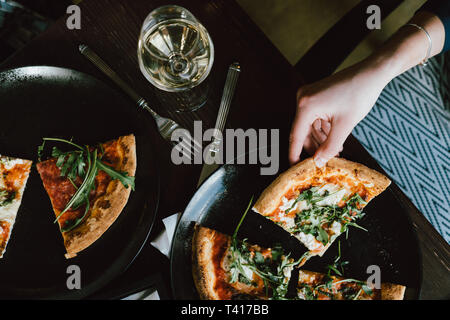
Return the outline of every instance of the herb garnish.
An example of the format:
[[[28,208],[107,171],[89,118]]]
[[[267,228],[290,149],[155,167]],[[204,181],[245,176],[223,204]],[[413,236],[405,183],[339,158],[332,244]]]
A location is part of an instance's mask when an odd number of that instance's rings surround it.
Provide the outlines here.
[[[130,187],[134,191],[134,177],[128,176],[126,172],[120,172],[105,164],[100,160],[104,153],[103,148],[100,147],[100,155],[96,147],[92,152],[87,145],[83,147],[68,140],[56,138],[43,138],[43,144],[38,147],[38,156],[40,161],[45,145],[46,141],[62,142],[71,145],[77,149],[74,151],[64,152],[55,147],[52,150],[52,157],[56,158],[56,166],[60,169],[62,177],[66,177],[77,190],[66,206],[59,214],[54,222],[56,223],[64,213],[71,209],[76,210],[85,205],[84,213],[81,217],[74,220],[67,220],[61,227],[61,232],[67,232],[78,226],[84,219],[90,208],[90,201],[89,197],[91,192],[95,189],[95,179],[100,169],[108,174],[113,180],[119,180],[126,188]],[[75,182],[78,176],[84,180],[78,187]]]
[[[341,250],[340,241],[338,241],[338,255],[335,259],[332,265],[329,265],[327,266],[328,270],[328,277],[330,277],[332,272],[340,276],[343,276],[344,274],[344,266],[349,264],[349,262],[347,261],[341,261]]]
[[[12,203],[16,196],[16,192],[12,191],[9,191],[2,189],[0,191],[0,207],[2,207],[8,205]]]
[[[253,197],[233,234],[230,250],[231,254],[230,261],[231,259],[230,270],[231,275],[229,283],[240,282],[249,285],[255,285],[252,278],[247,277],[250,272],[256,274],[263,280],[267,296],[270,288],[272,291],[271,299],[285,299],[288,289],[288,282],[289,278],[285,275],[292,268],[301,261],[292,261],[289,254],[285,254],[281,246],[277,245],[273,246],[271,252],[271,257],[264,258],[263,254],[258,251],[250,251],[250,247],[246,241],[246,239],[242,240],[238,240],[236,236],[241,225],[251,205]]]
[[[364,281],[357,280],[349,278],[336,281],[336,275],[342,277],[344,274],[344,266],[348,264],[348,261],[341,261],[341,253],[340,240],[338,243],[338,255],[335,259],[332,265],[327,266],[328,271],[323,280],[323,283],[314,287],[306,284],[300,289],[303,298],[307,300],[317,300],[319,294],[325,295],[332,299],[335,297],[334,295],[340,292],[345,299],[350,300],[357,300],[363,292],[369,295],[371,295],[373,291]],[[342,288],[337,289],[337,284],[351,282],[361,286],[359,290],[357,288],[350,286],[345,286]],[[334,271],[335,275],[332,274]]]
[[[357,192],[348,199],[342,199],[347,203],[341,207],[337,205],[317,205],[317,204],[340,190],[330,193],[326,190],[323,194],[319,193],[320,188],[313,187],[300,193],[291,206],[285,213],[291,211],[299,201],[306,201],[307,207],[296,214],[295,219],[295,226],[288,231],[295,234],[301,232],[312,235],[325,246],[332,240],[325,228],[330,228],[334,222],[340,223],[341,227],[340,233],[347,232],[350,225],[361,229],[367,231],[367,230],[355,223],[356,219],[362,218],[364,214],[360,208],[366,203]]]

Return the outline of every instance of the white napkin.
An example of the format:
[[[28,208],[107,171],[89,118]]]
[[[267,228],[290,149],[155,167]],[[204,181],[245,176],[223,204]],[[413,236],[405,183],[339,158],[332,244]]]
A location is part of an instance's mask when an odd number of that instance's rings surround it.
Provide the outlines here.
[[[170,258],[170,252],[172,240],[175,232],[176,225],[181,214],[182,213],[177,213],[163,219],[164,229],[151,243],[151,244],[167,257]],[[123,300],[160,300],[157,290],[153,289],[148,289],[143,291],[142,291],[123,298]]]
[[[162,220],[165,228],[165,229],[150,243],[162,253],[169,258],[170,256],[170,252],[172,240],[175,232],[176,225],[181,213],[177,213],[167,217]]]
[[[158,294],[157,290],[153,289],[148,289],[131,295],[124,298],[121,300],[160,300],[159,294]]]

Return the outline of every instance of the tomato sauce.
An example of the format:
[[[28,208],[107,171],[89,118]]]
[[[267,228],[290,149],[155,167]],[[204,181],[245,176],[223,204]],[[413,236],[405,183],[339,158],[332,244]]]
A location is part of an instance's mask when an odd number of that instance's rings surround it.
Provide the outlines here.
[[[78,176],[73,183],[78,187],[76,188],[67,177],[62,177],[60,168],[56,164],[57,159],[54,158],[37,164],[37,168],[41,176],[45,188],[51,200],[54,211],[57,217],[61,213],[78,190],[76,189],[82,184],[83,180]],[[104,164],[117,168],[121,161],[121,155],[118,153],[117,140],[102,144],[102,148],[98,148],[99,152],[104,151],[98,156]],[[90,207],[94,204],[94,200],[104,195],[107,191],[108,186],[112,179],[109,175],[100,169],[95,179],[95,189],[91,191],[89,199]],[[84,215],[87,205],[83,205],[76,210],[70,209],[63,214],[58,220],[60,227],[64,227],[68,222],[78,219]]]
[[[8,238],[10,231],[10,225],[8,222],[4,221],[0,221],[0,254],[4,250],[6,246],[6,242]]]

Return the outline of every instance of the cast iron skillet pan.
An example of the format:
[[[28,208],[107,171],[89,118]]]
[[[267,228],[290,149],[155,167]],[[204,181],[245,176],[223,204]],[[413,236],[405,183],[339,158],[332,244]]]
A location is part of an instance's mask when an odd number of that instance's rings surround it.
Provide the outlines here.
[[[418,299],[421,280],[421,267],[418,244],[411,225],[405,211],[389,189],[371,201],[364,211],[367,215],[361,219],[359,224],[369,230],[368,232],[351,227],[347,241],[344,234],[339,237],[341,245],[341,258],[350,262],[345,271],[345,277],[363,280],[369,278],[366,270],[369,265],[378,265],[381,270],[381,281],[407,285],[405,299]],[[171,282],[174,298],[179,299],[199,299],[192,279],[191,242],[195,222],[227,234],[232,235],[252,196],[255,202],[260,194],[275,178],[274,176],[260,176],[258,166],[245,165],[224,165],[213,174],[197,191],[184,212],[177,226],[171,252]],[[268,247],[279,243],[296,258],[300,257],[306,250],[300,242],[273,223],[253,211],[249,211],[238,233],[238,237],[242,239],[247,238],[249,242]],[[327,265],[331,264],[338,253],[338,241],[336,240],[323,257],[313,257],[302,267],[306,270],[325,272]],[[292,285],[298,278],[297,272],[293,272]],[[295,287],[291,285],[291,294],[295,294]]]
[[[152,227],[156,213],[159,194],[159,178],[157,174],[155,151],[150,143],[149,132],[154,129],[146,115],[139,112],[131,102],[114,90],[90,76],[73,70],[42,66],[36,66],[10,70],[0,73],[0,154],[37,161],[37,148],[41,143],[43,137],[54,137],[73,138],[77,143],[95,145],[134,132],[137,142],[137,156],[136,191],[132,192],[128,203],[114,224],[90,247],[79,253],[77,257],[67,260],[64,256],[65,250],[57,224],[53,223],[54,213],[35,166],[33,166],[24,196],[5,255],[0,261],[0,299],[83,298],[99,289],[124,271],[138,254]],[[81,290],[68,290],[66,283],[68,276],[67,269],[68,265],[77,265],[81,271]]]

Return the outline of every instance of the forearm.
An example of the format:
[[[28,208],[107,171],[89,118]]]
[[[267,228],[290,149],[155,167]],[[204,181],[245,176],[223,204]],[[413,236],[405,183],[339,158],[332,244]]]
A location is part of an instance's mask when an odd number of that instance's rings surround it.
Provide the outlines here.
[[[296,116],[291,130],[290,143],[290,153],[289,157],[292,164],[298,161],[303,148],[309,153],[314,155],[314,159],[317,166],[321,167],[332,157],[339,153],[345,140],[354,128],[367,114],[374,105],[383,89],[392,79],[409,69],[424,61],[427,56],[430,43],[427,33],[431,36],[432,44],[429,58],[441,52],[444,46],[445,30],[442,21],[435,15],[424,11],[417,13],[410,22],[424,28],[427,32],[413,26],[403,26],[394,36],[372,55],[363,61],[312,84],[300,88],[298,92],[298,103]]]
[[[404,26],[399,29],[397,33],[372,55],[361,63],[360,67],[378,77],[379,77],[381,84],[385,85],[397,76],[420,63],[426,58],[430,43],[428,38],[424,31],[412,26]],[[418,12],[410,22],[419,25],[427,31],[432,40],[430,58],[442,51],[445,40],[445,33],[444,26],[439,18],[432,14],[427,12]]]

